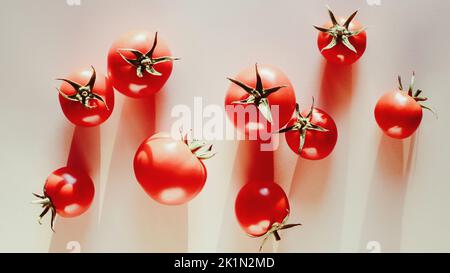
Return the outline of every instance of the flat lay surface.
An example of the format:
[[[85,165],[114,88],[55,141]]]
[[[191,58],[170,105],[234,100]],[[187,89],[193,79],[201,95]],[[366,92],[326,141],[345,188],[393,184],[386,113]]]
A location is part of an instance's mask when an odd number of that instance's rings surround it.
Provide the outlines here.
[[[156,0],[111,1],[93,0],[69,1],[63,0],[41,1],[10,0],[1,2],[0,87],[0,184],[0,252],[256,252],[262,240],[249,237],[241,229],[235,215],[234,204],[237,194],[245,183],[254,180],[272,180],[283,188],[290,201],[290,223],[302,223],[301,227],[282,232],[277,252],[407,252],[450,251],[450,181],[447,174],[450,161],[450,110],[447,105],[450,98],[450,31],[447,27],[450,2],[442,0],[389,0],[303,1],[247,0],[210,1]],[[259,145],[248,141],[216,139],[211,141],[217,154],[204,162],[208,173],[204,189],[188,204],[180,206],[164,206],[149,198],[136,180],[133,170],[135,152],[144,139],[159,131],[169,131],[176,119],[171,113],[175,106],[185,105],[194,110],[200,100],[203,106],[216,105],[222,108],[229,85],[228,78],[257,63],[274,65],[283,71],[291,82],[301,109],[309,109],[313,95],[316,105],[332,116],[340,133],[332,155],[320,161],[304,160],[291,151],[283,136],[275,152],[260,152]],[[182,58],[174,62],[172,73],[165,86],[153,98],[133,99],[115,91],[114,112],[102,126],[89,128],[76,127],[65,118],[58,101],[57,78],[66,76],[76,69],[93,65],[100,74],[107,75],[107,55],[111,44],[129,30],[156,31],[170,45],[171,55]],[[36,222],[40,207],[31,204],[33,192],[40,192],[48,174],[70,163],[88,169],[95,185],[95,197],[89,210],[78,218],[68,219],[57,217],[53,234],[45,217],[42,227]],[[386,137],[375,122],[374,109],[377,101],[384,93],[397,88],[397,74],[407,83],[414,70],[416,74],[416,88],[420,88],[430,100],[425,103],[438,113],[439,120],[426,110],[418,132],[404,141]],[[358,9],[357,20],[367,28],[367,48],[360,61],[350,66],[328,64],[317,48],[317,31],[312,25],[321,25],[329,20],[326,5],[345,18]],[[266,244],[263,251],[273,252],[271,244]],[[222,121],[231,126],[224,113]]]

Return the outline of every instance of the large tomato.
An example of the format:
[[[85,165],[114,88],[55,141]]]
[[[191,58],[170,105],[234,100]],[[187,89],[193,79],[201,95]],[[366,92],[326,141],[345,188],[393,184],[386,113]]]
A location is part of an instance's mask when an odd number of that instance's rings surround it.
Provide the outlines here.
[[[332,152],[336,144],[338,136],[338,133],[336,125],[333,119],[327,113],[320,109],[314,107],[314,101],[311,108],[311,109],[300,112],[297,104],[297,109],[296,114],[286,126],[279,132],[286,132],[285,137],[288,144],[291,149],[305,159],[318,160],[325,158]]]
[[[52,214],[51,227],[53,230],[54,221],[56,214],[57,214],[63,217],[75,217],[80,215],[87,211],[93,200],[95,191],[94,184],[92,180],[87,173],[70,167],[63,167],[51,173],[45,183],[42,195],[38,194],[33,194],[40,199],[32,203],[41,204],[44,210],[39,217],[39,224],[42,219],[50,210]]]
[[[103,75],[97,74],[94,67],[89,68],[84,68],[74,72],[64,79],[57,79],[63,81],[59,89],[59,101],[62,109],[66,117],[75,125],[89,127],[99,125],[109,118],[114,108],[114,92],[112,86],[107,78]]]
[[[172,138],[166,133],[160,133],[149,138],[142,143],[135,154],[134,163],[134,169],[137,180],[149,196],[159,203],[167,205],[178,205],[186,203],[195,197],[202,189],[206,181],[207,175],[207,171],[202,161],[215,155],[211,152],[212,146],[200,141],[190,141],[185,138],[178,140]]]
[[[171,57],[171,53],[165,41],[158,37],[158,33],[153,34],[146,31],[134,31],[128,33],[113,43],[109,51],[108,58],[108,75],[112,81],[114,88],[127,96],[137,98],[147,97],[159,91],[164,85],[168,79],[172,71],[173,64],[172,63],[176,58]]]
[[[365,52],[367,43],[367,37],[366,32],[359,22],[353,20],[357,13],[357,11],[347,18],[340,17],[336,17],[329,8],[329,13],[331,20],[322,27],[315,26],[315,28],[319,30],[318,41],[317,41],[319,49],[324,57],[330,62],[338,64],[352,64],[358,60]]]
[[[239,73],[234,79],[228,78],[232,82],[227,92],[225,100],[225,104],[227,115],[234,124],[236,128],[250,137],[261,138],[262,134],[275,132],[289,121],[295,109],[295,104],[296,100],[293,88],[289,80],[282,71],[272,66],[266,65],[255,65],[255,67],[250,67]]]
[[[399,89],[385,93],[377,102],[374,112],[376,121],[385,134],[393,138],[402,139],[409,137],[414,133],[420,124],[422,119],[423,113],[422,108],[432,110],[427,107],[419,103],[428,100],[424,97],[420,97],[422,90],[413,91],[414,87],[414,80],[415,76],[414,74],[410,85],[408,91],[404,91],[400,76],[399,79]]]
[[[265,236],[263,244],[270,235],[274,235],[276,240],[280,240],[278,231],[301,225],[299,224],[286,224],[290,212],[290,208],[288,199],[284,191],[278,184],[271,182],[249,182],[241,189],[237,196],[235,203],[235,213],[238,221],[243,230],[249,235],[253,237],[258,237]]]

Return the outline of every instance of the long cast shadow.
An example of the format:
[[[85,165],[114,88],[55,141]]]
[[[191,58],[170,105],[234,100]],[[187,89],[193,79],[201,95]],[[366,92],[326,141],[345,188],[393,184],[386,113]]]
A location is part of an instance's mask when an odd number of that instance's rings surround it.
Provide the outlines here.
[[[290,230],[281,233],[282,240],[280,244],[280,252],[294,252],[305,251],[309,252],[332,251],[336,251],[339,249],[342,221],[341,217],[344,204],[346,179],[344,175],[337,173],[341,168],[345,168],[347,162],[338,160],[336,155],[332,155],[320,161],[311,161],[299,158],[295,169],[290,188],[289,197],[291,208],[291,218],[303,224],[296,230]],[[327,246],[326,250],[323,246]]]
[[[291,218],[300,220],[303,225],[297,232],[290,231],[284,233],[280,246],[280,251],[296,251],[319,252],[324,251],[335,252],[339,251],[341,236],[342,217],[345,204],[347,172],[349,149],[349,137],[348,110],[351,105],[353,94],[357,69],[356,65],[346,66],[331,64],[323,60],[321,70],[320,89],[316,99],[316,106],[331,115],[336,123],[338,130],[338,141],[334,150],[330,156],[320,161],[311,161],[298,158],[291,184],[289,195],[291,206]]]
[[[409,150],[407,154],[408,158],[404,158],[404,142],[383,135],[380,141],[376,163],[372,177],[371,184],[361,238],[360,250],[364,252],[367,251],[366,247],[368,242],[375,241],[379,243],[383,252],[399,252],[401,249],[401,239],[402,225],[404,201],[413,158],[414,158],[415,145],[416,139],[414,135],[410,141]]]
[[[239,190],[247,181],[253,181],[255,177],[260,180],[268,179],[273,181],[273,152],[260,152],[257,143],[240,142],[235,160],[232,179],[229,190],[226,210],[224,214],[224,219],[222,236],[219,242],[219,251],[235,251],[256,252],[262,240],[250,238],[241,230],[234,216],[234,201]],[[334,151],[335,155],[320,162],[309,162],[299,158],[291,185],[290,198],[293,214],[290,218],[304,219],[309,217],[301,217],[306,210],[313,217],[319,213],[318,220],[312,220],[310,226],[316,226],[314,222],[338,226],[341,219],[324,219],[320,216],[328,213],[322,212],[318,201],[322,199],[322,194],[326,189],[335,157],[340,157],[340,161],[336,165],[334,171],[346,170],[348,153],[346,142],[341,140]],[[318,98],[319,106],[333,116],[340,130],[347,128],[345,121],[348,108],[351,102],[354,86],[355,68],[351,66],[337,66],[324,62],[321,80],[321,88]],[[341,172],[335,176],[337,192],[342,192],[341,197],[336,200],[337,205],[331,203],[329,209],[338,211],[342,209],[345,201],[345,173]],[[294,246],[286,249],[298,249],[298,242],[304,241],[304,235],[295,235],[303,232],[286,232],[287,237],[280,246],[280,251],[293,242]],[[339,249],[340,231],[336,227],[331,235],[318,238],[309,236],[308,238],[323,239],[332,245],[329,249]],[[308,244],[303,244],[302,249],[315,246],[314,239],[310,239]],[[303,202],[312,209],[301,209]],[[265,251],[270,251],[270,247],[266,247]],[[311,229],[311,234],[317,229]],[[264,158],[263,153],[269,154]],[[302,234],[309,234],[307,231]],[[331,243],[328,241],[332,237]],[[303,200],[302,196],[307,198]]]
[[[76,218],[63,218],[57,217],[55,224],[55,232],[52,237],[49,250],[51,252],[67,252],[70,248],[71,242],[75,242],[78,246],[78,251],[88,251],[91,247],[91,241],[89,237],[92,235],[97,227],[97,221],[99,205],[99,199],[94,196],[94,200],[89,210],[82,215]],[[100,131],[99,127],[89,128],[75,127],[73,134],[71,146],[67,162],[67,166],[86,172],[93,179],[95,188],[98,189],[99,185],[99,170],[101,157],[100,150]]]
[[[353,96],[355,82],[358,70],[357,64],[349,65],[338,65],[329,63],[324,61],[322,65],[322,75],[320,92],[318,95],[317,101],[321,108],[336,118],[341,117],[346,115],[348,108],[351,104]]]
[[[234,205],[236,197],[240,189],[247,183],[270,182],[274,182],[274,155],[273,151],[261,151],[260,146],[261,143],[257,141],[251,141],[245,140],[238,143],[230,184],[227,197],[226,205],[223,216],[223,221],[218,246],[218,252],[257,252],[261,242],[260,238],[256,239],[248,236],[245,233],[240,227],[236,219],[234,209]]]
[[[101,232],[98,239],[101,251],[142,252],[185,252],[187,248],[187,206],[172,207],[158,204],[147,195],[138,183],[134,175],[133,164],[134,155],[141,142],[156,132],[155,124],[156,118],[156,101],[153,97],[148,99],[126,99],[124,106],[112,157],[106,189],[104,203],[100,225]],[[157,95],[159,103],[166,91],[162,90]]]

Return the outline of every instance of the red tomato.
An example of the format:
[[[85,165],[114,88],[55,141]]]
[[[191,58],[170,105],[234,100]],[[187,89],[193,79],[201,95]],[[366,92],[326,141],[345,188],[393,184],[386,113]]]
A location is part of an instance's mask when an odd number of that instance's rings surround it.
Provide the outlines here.
[[[280,240],[278,231],[301,225],[299,224],[286,224],[290,211],[289,201],[284,191],[278,184],[271,182],[249,182],[240,191],[237,196],[235,204],[235,213],[238,221],[243,230],[249,235],[255,237],[265,236],[264,243],[268,236],[273,234],[277,240]]]
[[[244,133],[248,136],[254,136],[259,139],[262,133],[270,133],[276,131],[287,123],[290,119],[295,109],[295,94],[292,86],[289,80],[283,72],[273,66],[265,65],[255,65],[255,67],[250,67],[238,74],[235,79],[228,79],[232,82],[227,92],[225,100],[226,111],[229,118],[233,121],[236,128]],[[275,111],[274,106],[278,106],[278,113]]]
[[[59,89],[59,99],[61,107],[66,117],[75,125],[89,127],[99,125],[109,118],[114,108],[114,92],[112,86],[107,78],[102,75],[98,75],[93,67],[89,68],[81,69],[71,74],[65,79],[57,79],[63,81]]]
[[[44,186],[43,195],[33,194],[40,199],[33,203],[41,204],[44,210],[40,216],[39,221],[47,212],[51,211],[52,215],[51,227],[53,228],[55,213],[63,217],[75,217],[80,215],[87,211],[93,200],[95,191],[93,182],[89,175],[79,170],[67,167],[63,167],[53,172],[47,179]]]
[[[271,182],[266,182],[262,183],[256,182],[249,182],[240,191],[237,196],[235,204],[235,211],[238,222],[247,234],[258,237],[266,234],[275,223],[284,223],[285,218],[289,216],[290,209],[288,199],[282,188],[278,184]]]
[[[288,144],[291,149],[305,159],[318,160],[325,158],[332,152],[336,144],[338,136],[337,128],[335,122],[327,113],[320,109],[315,108],[314,103],[310,110],[305,110],[300,113],[297,109],[297,115],[293,117],[286,127],[279,132],[286,132],[285,137]]]
[[[133,31],[120,38],[111,46],[108,56],[108,75],[111,80],[114,87],[126,96],[137,98],[147,97],[159,91],[164,85],[168,79],[172,71],[173,66],[172,61],[178,59],[172,57],[169,49],[165,41],[161,39],[155,34],[145,31]]]
[[[388,92],[381,97],[378,101],[374,112],[376,121],[385,134],[393,138],[402,139],[409,137],[416,131],[421,122],[423,114],[422,108],[430,110],[429,108],[418,103],[428,99],[420,96],[422,91],[418,90],[413,94],[414,82],[414,74],[408,91],[403,91],[403,87],[399,76],[399,81],[400,87],[396,90]]]
[[[323,27],[314,27],[320,31],[318,35],[318,41],[317,41],[319,49],[324,57],[330,62],[338,64],[352,64],[358,60],[364,53],[366,49],[367,39],[366,32],[362,26],[358,22],[353,20],[357,13],[356,11],[348,18],[338,17],[336,18],[330,9],[329,12],[331,18],[331,22],[326,23]]]
[[[134,160],[134,169],[137,180],[149,196],[159,203],[167,205],[178,205],[186,203],[195,197],[202,189],[205,183],[207,176],[207,172],[202,160],[212,157],[213,153],[211,152],[212,146],[199,141],[175,140],[167,134],[157,134],[144,141],[137,150]]]

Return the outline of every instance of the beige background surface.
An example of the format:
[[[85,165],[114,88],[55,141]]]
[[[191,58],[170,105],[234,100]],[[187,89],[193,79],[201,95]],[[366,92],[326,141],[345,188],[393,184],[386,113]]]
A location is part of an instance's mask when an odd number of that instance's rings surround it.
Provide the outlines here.
[[[8,0],[0,2],[1,58],[0,85],[0,169],[0,252],[69,252],[73,247],[84,252],[158,251],[177,252],[256,251],[260,241],[246,237],[237,225],[233,211],[234,198],[240,186],[252,175],[271,175],[288,192],[293,211],[290,219],[304,223],[302,228],[283,233],[279,251],[294,252],[368,252],[372,249],[392,252],[450,251],[450,182],[448,176],[450,157],[449,137],[450,111],[448,104],[450,97],[450,36],[447,14],[450,9],[450,2],[442,0],[381,0],[381,6],[369,5],[365,0],[317,1],[234,0],[222,1],[81,0],[81,6],[70,6],[63,0],[39,1]],[[203,97],[205,104],[222,104],[228,84],[226,78],[256,62],[274,64],[283,69],[292,81],[302,106],[308,107],[311,95],[316,95],[318,105],[334,116],[339,129],[339,142],[332,156],[321,162],[310,162],[297,158],[284,143],[273,155],[259,154],[251,144],[234,141],[214,141],[219,155],[207,162],[209,177],[203,192],[193,202],[181,207],[163,207],[150,200],[135,181],[132,171],[131,159],[138,144],[152,132],[171,129],[170,109],[177,104],[193,105],[193,96]],[[129,30],[137,28],[156,30],[170,43],[173,54],[183,59],[175,64],[172,77],[164,89],[154,99],[140,101],[129,99],[117,94],[117,104],[112,117],[98,129],[75,128],[66,121],[58,105],[54,78],[66,74],[76,68],[92,64],[105,73],[107,50],[114,39]],[[94,205],[87,214],[73,220],[57,219],[55,235],[46,227],[35,223],[40,208],[30,205],[31,192],[40,190],[50,171],[65,165],[71,150],[86,158],[97,188]],[[383,137],[374,121],[372,110],[381,93],[396,87],[396,74],[408,77],[413,69],[417,72],[417,85],[431,97],[430,103],[439,114],[439,121],[426,112],[420,129],[414,137],[402,142]],[[354,9],[361,9],[357,19],[368,26],[368,49],[358,65],[342,69],[327,65],[316,48],[316,32],[311,26],[328,20],[324,4],[329,4],[338,14],[349,15]],[[256,174],[255,158],[274,162],[274,170]]]

